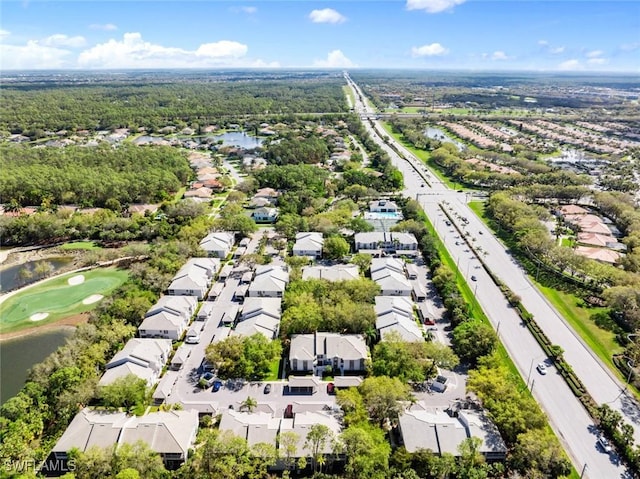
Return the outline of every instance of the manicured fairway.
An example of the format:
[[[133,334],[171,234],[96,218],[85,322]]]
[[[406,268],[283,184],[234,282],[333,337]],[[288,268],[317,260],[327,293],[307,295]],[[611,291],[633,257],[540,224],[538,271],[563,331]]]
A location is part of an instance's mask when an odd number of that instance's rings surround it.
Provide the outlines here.
[[[0,305],[0,332],[4,333],[23,328],[49,323],[68,316],[91,310],[99,303],[99,296],[105,296],[126,281],[128,275],[127,271],[114,268],[107,268],[68,274],[50,280],[33,287],[26,289],[7,299]]]

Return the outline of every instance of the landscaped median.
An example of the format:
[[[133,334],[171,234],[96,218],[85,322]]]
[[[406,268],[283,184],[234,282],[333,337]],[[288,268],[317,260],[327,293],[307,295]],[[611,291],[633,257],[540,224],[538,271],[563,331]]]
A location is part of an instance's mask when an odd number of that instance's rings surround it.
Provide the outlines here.
[[[61,276],[46,280],[12,294],[5,299],[0,296],[0,333],[5,333],[53,322],[72,315],[86,312],[94,308],[101,299],[126,281],[128,277],[128,271],[111,267],[69,273]]]

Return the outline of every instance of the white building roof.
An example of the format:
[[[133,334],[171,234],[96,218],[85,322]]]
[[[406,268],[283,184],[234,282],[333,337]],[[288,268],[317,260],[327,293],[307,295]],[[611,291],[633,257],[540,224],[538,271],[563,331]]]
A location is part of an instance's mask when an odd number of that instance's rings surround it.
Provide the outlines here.
[[[396,258],[386,257],[381,258],[372,258],[370,268],[372,279],[378,272],[385,271],[393,271],[404,275],[405,268],[403,260]]]
[[[270,316],[279,320],[281,316],[281,312],[282,298],[276,298],[246,297],[244,301],[241,317],[244,320],[255,316],[262,315]]]
[[[145,317],[153,316],[158,313],[164,311],[175,315],[179,315],[185,319],[189,319],[196,307],[198,302],[197,297],[193,296],[182,296],[164,295],[146,312]]]
[[[225,252],[225,255],[231,249],[235,241],[235,237],[233,233],[227,232],[212,232],[200,241],[200,247],[207,252]]]
[[[264,292],[279,292],[283,293],[289,280],[289,274],[281,268],[268,265],[258,267],[253,281],[249,287],[248,291],[250,296],[255,295],[251,293]]]
[[[147,316],[138,327],[138,331],[175,331],[179,332],[184,328],[187,322],[184,317],[164,311],[162,311],[151,316]]]
[[[383,273],[378,274],[374,280],[380,287],[383,292],[388,291],[401,291],[406,295],[410,295],[412,287],[408,279],[402,275],[396,272],[390,271],[385,274]]]
[[[290,350],[290,360],[296,359],[301,360],[314,360],[318,355],[322,355],[327,358],[340,358],[344,360],[355,360],[366,359],[368,356],[368,348],[364,339],[361,335],[342,335],[335,333],[318,332],[313,334],[301,334],[293,335],[291,339]]]
[[[380,316],[387,313],[394,312],[400,315],[410,318],[413,316],[413,310],[414,304],[411,298],[399,296],[376,296],[374,309],[377,316]]]
[[[123,349],[115,354],[105,367],[109,369],[125,362],[129,362],[137,364],[144,367],[148,367],[156,371],[160,371],[167,360],[172,347],[172,341],[168,339],[132,338],[125,345]]]
[[[355,280],[360,279],[359,268],[353,264],[348,264],[346,265],[322,266],[307,266],[302,268],[302,280],[315,279],[325,279],[329,281],[336,281]]]
[[[150,413],[144,416],[129,416],[124,413],[114,412],[95,411],[85,408],[76,415],[54,447],[53,452],[65,453],[73,448],[77,448],[83,452],[94,446],[105,448],[120,445],[124,443],[133,444],[138,441],[143,441],[155,452],[163,454],[179,454],[182,458],[186,458],[188,450],[193,444],[198,426],[198,413],[194,410],[159,412]]]
[[[311,251],[322,251],[324,239],[322,233],[316,232],[305,232],[296,234],[296,241],[293,247],[294,255],[296,252]]]

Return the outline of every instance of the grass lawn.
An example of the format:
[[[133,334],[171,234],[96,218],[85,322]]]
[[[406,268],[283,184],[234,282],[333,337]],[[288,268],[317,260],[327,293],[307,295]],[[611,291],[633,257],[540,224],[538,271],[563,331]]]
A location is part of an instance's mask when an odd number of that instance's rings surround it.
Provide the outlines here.
[[[537,287],[563,316],[571,326],[597,355],[604,362],[609,365],[610,369],[616,372],[618,371],[611,359],[612,355],[621,352],[623,348],[616,343],[614,333],[599,328],[589,317],[593,314],[607,309],[605,308],[588,308],[580,306],[580,299],[576,296],[572,294],[543,286],[536,282]]]
[[[468,205],[473,212],[481,219],[486,223],[484,216],[485,214],[486,202],[484,201],[472,201],[468,203]]]
[[[265,379],[263,380],[268,381],[276,381],[280,379],[278,375],[279,371],[280,363],[283,360],[280,358],[276,359],[270,363],[270,368],[269,373]]]
[[[60,250],[99,250],[104,248],[97,245],[92,241],[80,241],[76,242],[66,243],[60,246]]]
[[[62,318],[91,310],[97,305],[98,301],[86,303],[82,302],[94,295],[106,295],[125,282],[128,276],[128,271],[113,268],[97,269],[80,273],[73,273],[54,278],[20,292],[4,301],[0,306],[0,332],[4,333],[38,325],[50,323]],[[84,281],[77,284],[69,283],[70,278],[84,276]],[[31,319],[32,315],[45,315],[41,318]]]
[[[561,246],[569,247],[573,247],[574,245],[574,241],[572,238],[562,237],[561,240]]]

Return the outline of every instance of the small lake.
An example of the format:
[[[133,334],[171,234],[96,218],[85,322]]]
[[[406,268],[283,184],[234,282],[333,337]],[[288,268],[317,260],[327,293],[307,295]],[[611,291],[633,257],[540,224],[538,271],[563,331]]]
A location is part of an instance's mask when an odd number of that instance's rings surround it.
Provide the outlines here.
[[[0,270],[0,293],[4,293],[37,281],[44,278],[37,272],[39,263],[48,263],[51,267],[49,275],[54,274],[62,268],[68,265],[73,261],[73,257],[55,257],[32,261],[10,267]]]
[[[35,365],[39,363],[65,343],[66,338],[73,334],[74,328],[65,327],[58,329],[44,332],[4,341],[0,345],[0,367],[2,371],[0,378],[0,404],[17,394],[24,385],[26,380],[28,371]]]
[[[229,132],[218,135],[213,135],[214,139],[223,141],[223,145],[230,146],[237,146],[246,149],[251,149],[259,147],[262,145],[263,141],[262,139],[254,136],[250,136],[245,132],[232,131],[234,132]]]
[[[447,134],[442,130],[438,128],[431,127],[427,127],[424,131],[424,133],[427,138],[439,140],[439,141],[453,143],[457,147],[459,151],[466,149],[466,145],[460,142],[454,140],[447,136]]]

